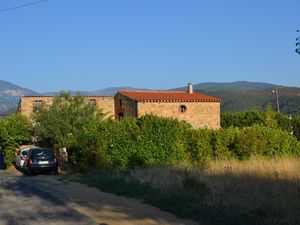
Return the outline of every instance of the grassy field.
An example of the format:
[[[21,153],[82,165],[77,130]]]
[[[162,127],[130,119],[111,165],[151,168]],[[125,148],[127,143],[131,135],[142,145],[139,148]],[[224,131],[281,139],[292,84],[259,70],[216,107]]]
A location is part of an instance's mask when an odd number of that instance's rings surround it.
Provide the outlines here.
[[[300,224],[300,217],[299,213],[300,205],[300,159],[285,158],[283,159],[253,159],[245,161],[215,161],[203,166],[199,168],[161,167],[141,168],[124,171],[98,171],[83,177],[79,178],[81,181],[97,187],[101,190],[127,196],[139,198],[148,203],[175,214],[180,217],[193,219],[197,221],[201,224],[256,224],[273,225],[280,224],[293,225]]]

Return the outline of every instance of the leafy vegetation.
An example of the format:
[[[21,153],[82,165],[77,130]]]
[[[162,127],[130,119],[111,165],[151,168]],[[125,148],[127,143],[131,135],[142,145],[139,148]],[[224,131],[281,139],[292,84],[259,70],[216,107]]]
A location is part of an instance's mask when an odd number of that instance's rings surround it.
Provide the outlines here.
[[[299,205],[297,176],[299,161],[292,165],[289,164],[282,168],[296,168],[286,172],[280,170],[280,160],[287,158],[288,162],[300,156],[300,119],[299,115],[291,118],[282,114],[272,111],[270,106],[266,106],[266,111],[256,110],[234,113],[223,113],[221,120],[222,128],[218,130],[192,129],[189,124],[175,119],[158,117],[153,115],[148,115],[138,118],[126,118],[119,121],[108,119],[103,120],[103,114],[92,106],[87,105],[82,96],[72,96],[68,93],[62,93],[54,99],[53,105],[36,109],[33,115],[33,128],[27,119],[17,114],[0,121],[0,136],[1,150],[5,152],[8,158],[12,158],[16,146],[30,142],[32,131],[37,142],[46,145],[52,145],[58,148],[65,147],[73,151],[72,160],[77,171],[84,172],[91,171],[95,172],[81,178],[82,181],[98,187],[102,190],[140,198],[149,203],[174,213],[182,217],[192,218],[206,224],[297,224],[300,220],[298,216],[293,217]],[[266,171],[269,162],[276,162],[277,167]],[[249,169],[247,162],[258,162]],[[260,161],[267,162],[261,166]],[[288,198],[289,204],[285,203]]]
[[[83,132],[78,133],[74,147],[74,153],[73,158],[76,162],[77,169],[87,168],[87,167],[128,169],[138,166],[169,165],[200,165],[211,160],[224,159],[247,159],[259,156],[267,157],[296,156],[300,156],[300,144],[296,138],[289,132],[285,126],[281,129],[278,124],[276,114],[267,111],[264,116],[265,121],[248,126],[222,128],[218,130],[195,129],[191,129],[188,124],[173,119],[163,118],[152,115],[147,115],[138,119],[128,118],[118,121],[109,120],[91,124],[85,127]]]
[[[268,104],[265,111],[259,110],[251,110],[234,113],[222,113],[221,116],[221,127],[223,128],[234,127],[243,127],[252,126],[257,124],[281,129],[285,131],[292,132],[293,130],[292,125],[293,121],[291,116],[287,116],[281,113],[275,112],[271,110],[271,106],[269,105]]]
[[[14,160],[15,155],[15,151],[18,146],[22,144],[27,144],[31,142],[32,133],[31,124],[29,120],[25,117],[17,113],[5,118],[6,119],[0,119],[0,150],[6,157],[8,165],[10,165]]]
[[[77,96],[72,96],[67,92],[61,92],[58,96],[54,97],[52,105],[46,105],[42,107],[35,109],[34,113],[32,118],[34,122],[33,130],[36,138],[36,142],[43,145],[48,145],[53,146],[58,148],[63,147],[69,148],[73,146],[75,141],[75,137],[77,133],[82,131],[84,127],[95,122],[101,121],[103,114],[94,107],[86,104],[84,97],[78,94]]]
[[[103,114],[87,104],[82,96],[72,96],[68,93],[62,93],[54,99],[53,105],[38,108],[34,113],[33,118],[35,122],[33,128],[37,143],[51,145],[57,148],[65,147],[73,150],[72,160],[76,169],[83,172],[91,168],[113,168],[126,169],[141,166],[166,165],[199,165],[216,159],[247,159],[259,156],[267,157],[296,156],[300,155],[300,144],[295,136],[291,135],[292,127],[294,133],[298,135],[296,119],[292,120],[288,117],[272,111],[269,105],[265,111],[257,110],[235,113],[224,113],[221,118],[222,130],[192,129],[189,124],[175,119],[158,117],[154,115],[148,115],[138,118],[128,118],[118,121],[109,119],[103,121]]]

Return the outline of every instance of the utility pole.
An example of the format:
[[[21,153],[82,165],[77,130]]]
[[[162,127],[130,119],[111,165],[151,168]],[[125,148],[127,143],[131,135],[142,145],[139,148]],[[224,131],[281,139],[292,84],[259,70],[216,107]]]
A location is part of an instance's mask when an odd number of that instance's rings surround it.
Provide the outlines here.
[[[280,112],[279,100],[278,93],[278,88],[275,88],[272,90],[273,94],[274,92],[276,96],[277,110],[279,114]]]

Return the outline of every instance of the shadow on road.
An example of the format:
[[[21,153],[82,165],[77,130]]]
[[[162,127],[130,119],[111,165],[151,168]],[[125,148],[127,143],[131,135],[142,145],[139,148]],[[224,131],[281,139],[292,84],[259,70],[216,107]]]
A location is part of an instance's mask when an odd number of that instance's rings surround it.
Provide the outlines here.
[[[0,172],[0,190],[2,193],[0,200],[5,203],[0,206],[0,225],[5,224],[9,225],[18,224],[21,220],[23,225],[32,224],[37,224],[41,225],[50,223],[55,224],[92,224],[105,225],[138,224],[136,225],[172,224],[176,225],[183,224],[196,224],[193,222],[180,220],[172,215],[151,206],[143,204],[133,199],[122,197],[107,193],[103,193],[98,190],[79,183],[62,181],[60,176],[46,175],[39,175],[30,177],[26,177],[20,174],[16,171],[12,172]]]
[[[86,216],[69,207],[62,201],[51,194],[51,190],[45,190],[39,186],[39,181],[32,177],[28,178],[21,175],[16,171],[0,171],[0,198],[1,202],[0,207],[0,224],[11,225],[22,224],[26,225],[31,224],[49,225],[49,223],[56,224],[99,224]]]

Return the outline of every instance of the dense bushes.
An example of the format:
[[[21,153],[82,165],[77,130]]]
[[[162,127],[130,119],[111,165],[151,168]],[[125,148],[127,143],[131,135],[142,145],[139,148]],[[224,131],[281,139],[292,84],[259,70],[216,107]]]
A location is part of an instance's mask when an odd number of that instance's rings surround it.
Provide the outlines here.
[[[250,110],[248,111],[239,112],[233,113],[222,113],[221,116],[221,127],[226,128],[231,126],[240,127],[251,126],[255,124],[264,124],[266,120],[265,112],[261,110]]]
[[[299,143],[295,137],[299,137],[299,132],[294,132],[295,136],[291,134],[291,128],[295,129],[300,127],[299,117],[292,120],[288,117],[274,112],[268,106],[265,112],[256,110],[245,112],[223,114],[221,120],[222,128],[218,130],[192,129],[189,124],[174,119],[158,117],[153,115],[148,115],[138,118],[125,118],[119,121],[108,119],[103,119],[103,114],[94,107],[87,105],[81,95],[72,96],[68,93],[61,93],[54,100],[53,104],[36,110],[32,117],[35,121],[33,129],[37,141],[41,144],[53,145],[58,148],[65,147],[72,150],[72,160],[77,169],[82,170],[92,167],[103,167],[124,169],[139,166],[186,164],[198,165],[210,160],[231,158],[242,159],[258,156],[277,157],[283,155],[299,155],[300,148]]]
[[[292,130],[292,122],[291,117],[288,116],[281,113],[276,112],[272,111],[270,107],[266,107],[266,111],[258,110],[252,110],[234,113],[222,113],[221,116],[221,127],[226,128],[233,126],[236,127],[243,127],[252,126],[256,124],[265,125],[269,127],[276,127],[283,130],[291,132]]]
[[[187,123],[178,121],[173,119],[161,118],[152,115],[148,115],[138,119],[126,118],[120,121],[116,121],[110,120],[100,121],[96,124],[91,124],[84,129],[84,132],[78,133],[77,140],[73,157],[76,163],[79,168],[85,168],[86,165],[112,167],[125,168],[137,166],[144,166],[160,164],[172,164],[177,163],[187,157],[184,141],[185,134],[190,127]]]
[[[18,146],[22,144],[28,144],[31,140],[31,136],[32,134],[31,129],[31,125],[28,119],[25,117],[17,113],[10,116],[6,118],[0,120],[0,150],[6,157],[8,165],[12,163],[14,160],[15,155],[15,151]]]
[[[78,169],[82,169],[88,166],[99,167],[103,167],[128,168],[136,166],[141,166],[190,163],[188,164],[197,165],[210,160],[229,158],[244,159],[257,156],[270,157],[279,157],[285,155],[296,156],[300,156],[300,144],[295,137],[288,132],[277,128],[258,124],[246,127],[236,127],[222,128],[218,130],[196,129],[191,129],[189,125],[184,122],[180,122],[174,119],[163,118],[152,115],[147,115],[138,119],[128,118],[118,121],[106,120],[95,124],[91,124],[84,129],[84,132],[78,133],[76,149],[73,156]]]
[[[300,115],[298,115],[292,118],[292,128],[293,134],[300,142]]]

